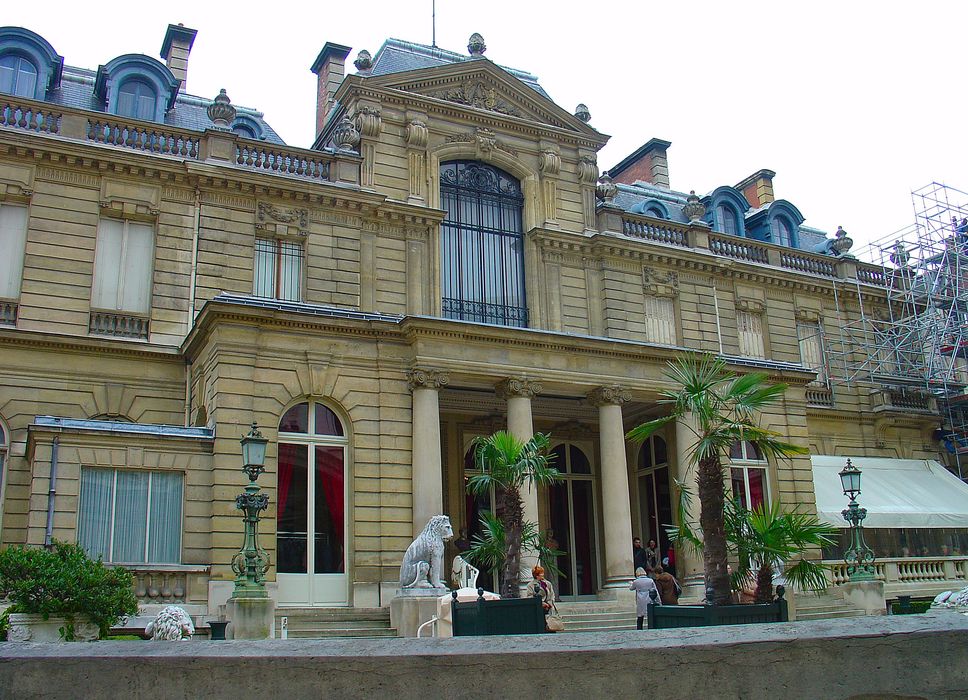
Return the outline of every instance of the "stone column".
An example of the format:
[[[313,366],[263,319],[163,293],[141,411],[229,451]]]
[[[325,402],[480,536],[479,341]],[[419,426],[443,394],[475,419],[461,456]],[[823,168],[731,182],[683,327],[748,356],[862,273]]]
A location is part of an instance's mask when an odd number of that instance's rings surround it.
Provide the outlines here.
[[[542,391],[542,385],[523,376],[504,380],[495,387],[499,396],[507,400],[508,432],[520,440],[527,441],[534,436],[531,400]],[[521,494],[524,505],[524,517],[525,521],[539,522],[537,489],[525,487]],[[531,570],[537,562],[537,557],[532,554],[525,554],[522,558],[522,584],[531,579]]]
[[[413,395],[412,408],[412,454],[413,532],[414,538],[420,533],[432,516],[442,514],[443,504],[442,469],[439,404],[438,395],[439,389],[449,383],[449,376],[445,373],[434,369],[414,368],[406,374]]]
[[[632,539],[630,495],[622,405],[632,398],[628,391],[618,385],[598,388],[588,395],[588,399],[599,407],[602,491],[605,559],[605,588],[626,589],[633,576]]]
[[[700,506],[698,497],[696,479],[696,465],[690,463],[692,451],[697,439],[694,420],[690,414],[675,421],[676,463],[676,478],[688,486],[692,497],[688,511],[684,516],[695,528],[699,527]],[[704,572],[701,556],[685,546],[676,546],[676,568],[677,576],[684,591],[684,596],[693,597],[697,600],[705,599],[704,582]],[[673,498],[679,497],[676,489]],[[676,516],[683,517],[683,513]]]

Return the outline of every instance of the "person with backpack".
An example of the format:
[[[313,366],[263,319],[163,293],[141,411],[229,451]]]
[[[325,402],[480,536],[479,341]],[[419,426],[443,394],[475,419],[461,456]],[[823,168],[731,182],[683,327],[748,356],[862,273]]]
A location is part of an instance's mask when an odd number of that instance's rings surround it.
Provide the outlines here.
[[[663,567],[660,565],[654,568],[654,580],[660,596],[663,605],[678,605],[678,600],[682,590],[674,576],[665,571]]]

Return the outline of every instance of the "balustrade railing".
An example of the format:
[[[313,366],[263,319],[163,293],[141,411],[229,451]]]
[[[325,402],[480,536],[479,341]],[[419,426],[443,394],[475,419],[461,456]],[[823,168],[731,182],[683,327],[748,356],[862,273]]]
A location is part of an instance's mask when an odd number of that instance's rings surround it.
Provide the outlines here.
[[[828,259],[824,259],[819,256],[814,257],[800,252],[784,251],[780,255],[781,267],[817,275],[832,277],[836,276],[835,267],[834,263]]]
[[[930,406],[928,397],[924,394],[901,391],[889,391],[891,406],[898,408],[908,409],[929,410]]]
[[[149,319],[115,312],[92,311],[90,315],[89,332],[93,334],[148,340]]]
[[[715,254],[746,261],[767,264],[769,260],[767,247],[753,243],[746,239],[735,237],[729,237],[709,236],[709,249]]]
[[[192,159],[198,159],[200,139],[198,135],[145,124],[126,123],[108,119],[88,119],[87,140],[157,154],[168,155]]]
[[[0,325],[16,325],[18,310],[18,303],[14,301],[4,301],[0,300]]]
[[[688,227],[666,221],[662,221],[645,218],[639,218],[623,217],[623,232],[629,236],[679,246],[688,247]]]
[[[28,104],[5,100],[0,100],[0,126],[12,127],[42,133],[58,134],[61,114],[53,111],[46,107],[33,106]]]
[[[856,272],[858,281],[880,286],[887,286],[887,277],[884,267],[862,263],[858,263]]]
[[[333,158],[322,153],[313,151],[301,151],[280,146],[239,141],[236,146],[236,163],[243,167],[288,175],[292,175],[319,180],[329,180]]]
[[[140,605],[187,604],[196,599],[200,601],[207,598],[207,590],[193,590],[193,582],[201,589],[201,583],[210,569],[205,566],[171,565],[152,565],[123,565],[134,577],[134,592]]]
[[[834,406],[834,399],[831,389],[824,387],[807,387],[806,392],[806,400],[808,405],[830,407]]]
[[[923,588],[928,592],[935,589],[946,590],[964,585],[968,571],[968,557],[958,556],[945,557],[894,557],[875,560],[875,579],[883,582],[893,593],[902,592],[907,588]],[[841,560],[826,560],[822,562],[827,568],[828,581],[832,585],[841,585],[849,582],[846,563]]]

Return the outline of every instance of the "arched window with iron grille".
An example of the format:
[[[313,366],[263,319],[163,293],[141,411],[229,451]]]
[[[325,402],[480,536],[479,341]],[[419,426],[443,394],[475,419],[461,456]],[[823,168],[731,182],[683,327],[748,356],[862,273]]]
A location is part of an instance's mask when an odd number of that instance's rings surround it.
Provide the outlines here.
[[[525,292],[522,213],[523,195],[519,181],[504,171],[476,161],[454,161],[440,164],[441,207],[448,212],[441,226],[442,282],[442,308],[444,317],[505,326],[527,327],[528,317]]]

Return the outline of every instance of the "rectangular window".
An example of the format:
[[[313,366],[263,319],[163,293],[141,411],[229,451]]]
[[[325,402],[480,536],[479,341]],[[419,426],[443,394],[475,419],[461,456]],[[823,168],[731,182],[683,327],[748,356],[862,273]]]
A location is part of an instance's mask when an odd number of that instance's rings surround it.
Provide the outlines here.
[[[21,285],[26,237],[27,221],[27,207],[3,204],[0,208],[0,298],[13,299],[19,298]]]
[[[677,344],[674,301],[668,298],[653,296],[645,296],[645,314],[644,314],[647,339],[651,342],[673,345]]]
[[[765,349],[761,314],[745,311],[737,311],[737,321],[740,356],[754,358],[765,358]]]
[[[94,468],[82,468],[78,512],[78,542],[93,557],[101,557],[105,562],[136,564],[141,563],[180,563],[182,522],[183,474],[175,472],[118,470]]]
[[[741,505],[745,508],[752,510],[765,503],[768,497],[766,471],[765,467],[757,467],[744,465],[740,466],[735,465],[730,469],[733,498],[738,499]]]
[[[822,328],[819,323],[798,323],[797,328],[801,358],[801,364],[817,372],[817,379],[811,384],[828,386],[829,375],[824,346]]]
[[[153,227],[148,224],[102,217],[98,227],[91,306],[98,309],[143,314],[149,311],[152,282],[153,256]]]
[[[276,239],[256,238],[255,246],[253,295],[286,301],[301,301],[303,250],[301,243]]]

